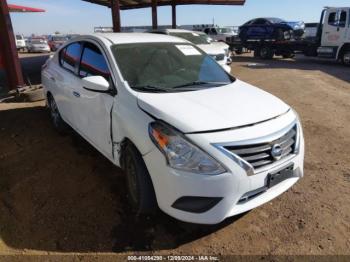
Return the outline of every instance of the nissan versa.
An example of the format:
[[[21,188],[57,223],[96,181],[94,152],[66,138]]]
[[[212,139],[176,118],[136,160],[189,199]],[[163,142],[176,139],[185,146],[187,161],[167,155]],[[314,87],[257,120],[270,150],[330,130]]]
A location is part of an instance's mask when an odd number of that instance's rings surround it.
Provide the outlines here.
[[[304,142],[301,124],[295,111],[279,99],[228,74],[214,59],[186,40],[166,35],[129,33],[80,36],[65,44],[43,66],[42,79],[53,124],[62,133],[69,125],[116,165],[125,169],[129,200],[136,213],[143,214],[156,210],[157,206],[166,213],[182,221],[204,224],[216,224],[228,217],[248,211],[269,201],[286,191],[303,176]]]

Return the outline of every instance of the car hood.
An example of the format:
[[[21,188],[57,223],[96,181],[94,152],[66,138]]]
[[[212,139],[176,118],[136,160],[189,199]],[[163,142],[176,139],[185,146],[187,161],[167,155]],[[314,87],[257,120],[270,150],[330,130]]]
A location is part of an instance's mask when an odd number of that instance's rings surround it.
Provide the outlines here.
[[[190,92],[168,93],[138,93],[138,104],[141,109],[157,118],[166,122],[185,133],[211,131],[245,126],[271,119],[283,114],[289,110],[289,106],[274,96],[262,90],[252,86],[237,79],[234,83],[225,86]]]
[[[202,45],[196,45],[206,53],[210,55],[226,54],[225,53],[225,46],[223,45],[209,44],[206,44]]]

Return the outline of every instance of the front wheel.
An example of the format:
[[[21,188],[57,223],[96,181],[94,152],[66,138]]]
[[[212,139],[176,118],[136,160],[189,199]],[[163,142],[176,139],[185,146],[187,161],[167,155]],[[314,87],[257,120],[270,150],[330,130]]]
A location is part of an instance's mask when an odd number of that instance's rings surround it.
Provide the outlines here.
[[[341,58],[341,61],[343,65],[350,66],[350,50],[348,50],[344,52]]]
[[[152,182],[146,166],[143,160],[142,156],[136,148],[130,143],[125,146],[122,166],[126,174],[126,178],[128,193],[128,199],[133,209],[137,215],[146,214],[151,214],[155,212],[157,208],[156,198]]]
[[[281,56],[285,59],[294,58],[295,56],[295,54],[291,52],[287,52],[289,53],[285,53]]]
[[[271,48],[267,46],[263,46],[262,48],[261,46],[260,53],[260,57],[263,59],[268,60],[273,58],[274,54],[274,52]]]

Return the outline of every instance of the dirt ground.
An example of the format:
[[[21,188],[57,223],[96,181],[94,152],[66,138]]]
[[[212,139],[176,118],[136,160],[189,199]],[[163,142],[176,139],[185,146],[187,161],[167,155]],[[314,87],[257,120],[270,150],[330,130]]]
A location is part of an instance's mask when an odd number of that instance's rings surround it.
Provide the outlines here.
[[[262,61],[249,56],[235,57],[232,67],[233,74],[243,80],[260,87],[284,100],[299,112],[303,124],[306,143],[305,177],[290,190],[273,201],[242,216],[232,218],[217,226],[198,226],[179,222],[160,212],[154,217],[137,219],[130,213],[126,201],[123,173],[76,135],[60,136],[53,130],[43,103],[0,103],[0,254],[84,254],[91,253],[103,260],[103,254],[152,254],[243,255],[247,254],[260,255],[350,254],[350,69],[332,62],[309,59]]]

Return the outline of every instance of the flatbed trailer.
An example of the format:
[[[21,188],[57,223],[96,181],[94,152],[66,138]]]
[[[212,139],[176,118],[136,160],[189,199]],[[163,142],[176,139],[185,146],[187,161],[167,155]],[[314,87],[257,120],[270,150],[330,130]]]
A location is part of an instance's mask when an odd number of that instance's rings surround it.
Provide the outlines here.
[[[334,59],[341,62],[346,65],[350,66],[350,7],[326,7],[322,12],[319,25],[318,25],[316,37],[310,37],[306,38],[282,40],[272,39],[258,39],[241,41],[240,37],[234,37],[226,39],[231,51],[240,54],[245,51],[253,51],[255,57],[260,57],[264,59],[271,59],[275,56],[281,56],[284,58],[291,58],[297,53],[301,53],[306,56],[310,56]]]
[[[238,55],[248,51],[253,51],[255,57],[260,57],[264,59],[272,59],[274,55],[278,56],[282,56],[284,58],[289,58],[293,57],[297,53],[301,53],[307,56],[317,56],[317,49],[319,46],[319,41],[314,39],[286,40],[279,40],[269,39],[249,41],[242,43],[238,37],[234,40],[229,42],[228,43],[230,47],[230,51],[234,52]]]

